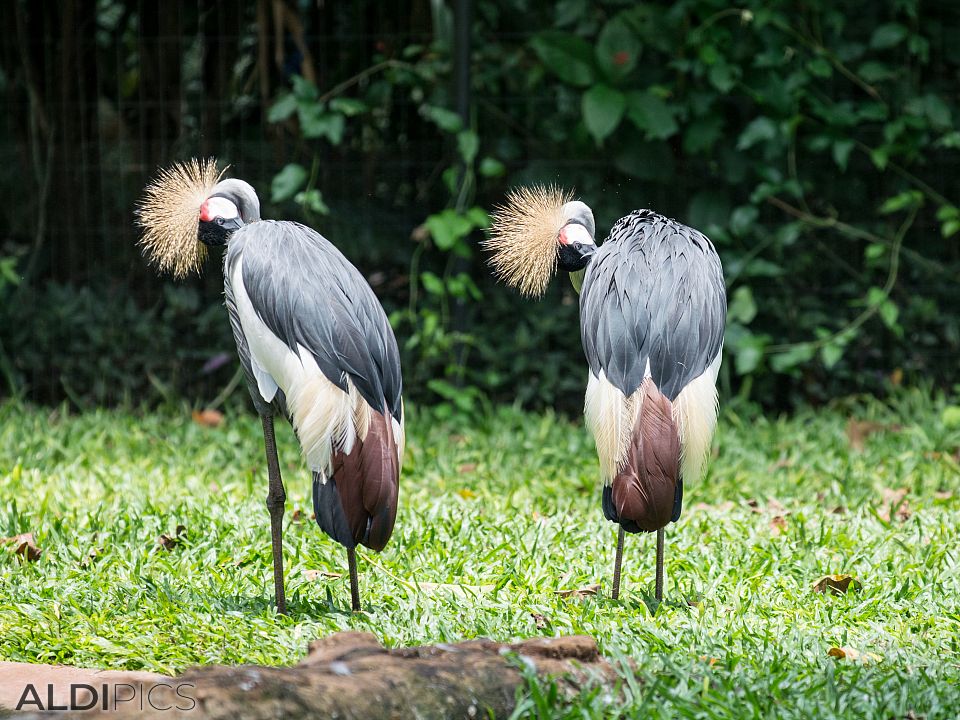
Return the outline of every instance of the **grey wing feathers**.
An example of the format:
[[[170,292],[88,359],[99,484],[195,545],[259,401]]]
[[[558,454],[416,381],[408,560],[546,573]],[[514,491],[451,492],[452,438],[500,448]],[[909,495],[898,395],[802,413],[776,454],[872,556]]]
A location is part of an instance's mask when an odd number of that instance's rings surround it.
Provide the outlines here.
[[[342,390],[347,391],[347,377],[351,380],[360,394],[373,409],[400,419],[402,385],[398,347],[387,317],[375,294],[357,269],[328,241],[312,229],[294,222],[260,221],[246,226],[234,234],[228,246],[226,277],[230,278],[232,265],[241,255],[243,283],[254,309],[270,330],[296,353],[298,343],[311,353],[325,376]],[[231,300],[228,287],[228,307]]]
[[[662,393],[672,402],[687,384],[704,372],[721,350],[726,313],[725,287],[719,258],[709,240],[698,231],[649,211],[637,211],[619,220],[587,268],[580,299],[582,344],[591,370],[596,377],[602,369],[607,379],[628,397],[640,387],[649,361],[650,375]]]

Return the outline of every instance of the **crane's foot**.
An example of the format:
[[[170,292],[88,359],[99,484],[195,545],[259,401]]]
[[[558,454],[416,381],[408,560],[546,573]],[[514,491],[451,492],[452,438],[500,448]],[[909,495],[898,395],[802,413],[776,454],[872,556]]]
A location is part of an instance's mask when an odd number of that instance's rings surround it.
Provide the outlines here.
[[[361,611],[361,606],[360,602],[356,553],[354,548],[347,548],[350,583],[351,589],[351,601],[352,609],[355,613]]]
[[[657,531],[656,558],[655,593],[655,597],[658,602],[662,601],[664,577],[664,552],[665,530],[662,528]]]
[[[624,542],[625,532],[622,526],[618,526],[618,537],[615,561],[615,565],[613,581],[612,595],[612,599],[616,600],[619,599],[621,574],[621,568]]]

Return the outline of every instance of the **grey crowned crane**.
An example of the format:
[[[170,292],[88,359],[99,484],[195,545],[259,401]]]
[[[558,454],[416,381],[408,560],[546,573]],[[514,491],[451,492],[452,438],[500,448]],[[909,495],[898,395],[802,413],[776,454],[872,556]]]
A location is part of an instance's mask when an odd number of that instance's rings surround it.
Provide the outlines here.
[[[603,483],[602,506],[605,517],[619,526],[612,596],[618,599],[624,533],[657,532],[656,599],[662,600],[664,527],[680,518],[684,481],[696,481],[704,476],[717,417],[716,380],[720,365],[726,313],[725,286],[719,257],[710,241],[702,233],[647,209],[635,211],[617,221],[603,245],[596,247],[594,215],[588,206],[556,188],[533,187],[515,190],[495,213],[489,240],[485,243],[495,275],[527,295],[541,296],[557,268],[568,272],[580,294],[581,339],[589,368],[585,402],[585,420],[595,438]]]
[[[224,283],[227,310],[249,391],[262,423],[269,480],[266,502],[270,517],[277,612],[286,613],[282,550],[282,521],[285,499],[274,436],[274,415],[286,416],[291,422],[313,476],[313,499],[316,521],[324,532],[347,548],[353,610],[360,610],[355,548],[359,543],[380,552],[389,540],[395,523],[404,438],[401,372],[397,342],[382,307],[362,276],[330,242],[309,227],[293,222],[261,220],[259,199],[251,186],[238,178],[221,180],[214,161],[182,163],[164,171],[146,190],[139,212],[144,251],[160,269],[181,277],[199,268],[208,247],[225,246]]]

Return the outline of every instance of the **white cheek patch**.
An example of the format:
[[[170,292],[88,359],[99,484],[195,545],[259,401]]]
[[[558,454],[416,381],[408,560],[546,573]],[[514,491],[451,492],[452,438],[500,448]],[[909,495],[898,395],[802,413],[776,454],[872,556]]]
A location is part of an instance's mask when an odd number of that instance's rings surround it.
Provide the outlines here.
[[[574,243],[578,243],[584,245],[595,245],[594,241],[589,232],[583,225],[576,223],[571,223],[563,227],[560,232],[558,238],[561,244],[569,245]]]
[[[239,216],[239,211],[235,204],[229,200],[223,197],[216,196],[207,199],[201,207],[200,220],[207,222],[215,218],[232,219]]]

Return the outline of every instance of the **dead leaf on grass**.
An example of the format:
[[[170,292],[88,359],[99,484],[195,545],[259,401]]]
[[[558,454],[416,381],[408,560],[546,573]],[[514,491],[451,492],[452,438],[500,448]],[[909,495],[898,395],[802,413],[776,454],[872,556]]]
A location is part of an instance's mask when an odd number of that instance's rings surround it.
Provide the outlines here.
[[[770,520],[771,534],[774,536],[778,536],[785,532],[787,528],[787,523],[785,517],[781,515],[776,515]]]
[[[934,498],[941,501],[949,500],[953,497],[953,493],[949,491],[935,491],[934,494]]]
[[[192,411],[192,420],[197,424],[206,427],[214,428],[218,427],[223,423],[224,419],[223,413],[217,410],[208,408],[198,411]]]
[[[601,588],[601,584],[592,584],[584,587],[573,589],[564,589],[555,591],[555,594],[561,597],[568,598],[578,598],[596,595]]]
[[[303,570],[304,577],[308,580],[313,581],[319,578],[338,579],[343,577],[343,573],[331,572],[312,569]]]
[[[458,466],[458,472],[461,474],[469,474],[475,472],[477,468],[477,463],[466,463]]]
[[[862,421],[851,418],[848,422],[846,428],[846,432],[849,445],[853,450],[860,451],[864,449],[866,440],[871,435],[881,432],[896,432],[901,430],[902,426],[898,424],[885,424],[872,421]]]
[[[862,583],[851,575],[845,574],[840,574],[836,575],[827,575],[822,577],[814,583],[813,588],[814,592],[821,593],[825,593],[829,590],[836,595],[842,595],[848,592],[849,590],[858,591],[862,588]]]
[[[542,629],[546,628],[549,622],[545,616],[541,614],[531,612],[530,614],[534,621],[537,629]]]
[[[186,529],[184,525],[181,524],[176,526],[175,532],[172,536],[167,534],[162,534],[158,537],[157,542],[160,547],[165,550],[170,551],[180,544],[182,536]]]
[[[912,516],[912,512],[906,499],[907,492],[906,488],[893,489],[887,488],[883,488],[881,492],[882,500],[882,504],[877,511],[877,515],[885,522],[890,522],[892,518],[902,522],[907,520]]]
[[[849,646],[844,646],[840,647],[834,646],[829,649],[828,656],[839,659],[843,659],[855,662],[867,663],[880,661],[881,657],[874,653],[861,651]]]
[[[0,539],[0,543],[8,543],[13,544],[16,554],[27,561],[34,562],[38,560],[42,555],[42,551],[36,544],[32,533],[24,533],[18,535]]]

